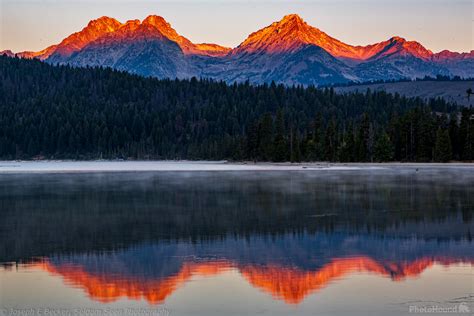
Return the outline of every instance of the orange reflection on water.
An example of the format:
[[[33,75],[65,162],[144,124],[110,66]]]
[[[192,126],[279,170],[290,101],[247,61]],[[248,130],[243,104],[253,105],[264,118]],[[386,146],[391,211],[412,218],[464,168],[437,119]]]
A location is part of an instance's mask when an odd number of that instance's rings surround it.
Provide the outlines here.
[[[351,273],[358,272],[366,272],[384,276],[388,276],[397,281],[410,276],[417,276],[435,262],[431,259],[424,259],[402,264],[391,263],[384,265],[368,257],[352,257],[348,258],[335,259],[317,271],[305,271],[294,268],[284,268],[277,266],[257,267],[259,266],[246,267],[241,270],[242,274],[252,285],[261,289],[266,292],[270,293],[274,298],[282,299],[289,304],[297,304],[302,302],[306,296]]]
[[[289,304],[299,304],[310,294],[323,288],[333,282],[343,278],[352,273],[370,273],[390,278],[394,281],[399,281],[409,277],[417,277],[426,269],[436,263],[447,266],[459,263],[467,263],[474,264],[474,260],[464,260],[444,258],[422,258],[410,262],[406,261],[400,263],[390,262],[382,263],[365,256],[360,257],[338,258],[331,261],[316,271],[308,271],[295,267],[285,267],[277,265],[241,265],[236,268],[236,264],[226,261],[186,262],[176,274],[157,279],[135,278],[102,272],[102,274],[90,273],[80,266],[67,264],[56,265],[46,260],[31,266],[64,278],[66,284],[74,287],[83,289],[91,299],[106,303],[115,301],[123,297],[136,300],[144,299],[151,304],[161,304],[178,288],[195,276],[215,276],[231,269],[237,269],[241,274],[252,286],[270,294],[273,298],[282,300]]]
[[[89,297],[100,302],[106,303],[115,301],[122,297],[137,300],[144,299],[151,304],[160,304],[179,287],[194,276],[203,276],[216,275],[231,268],[229,263],[220,261],[214,262],[207,262],[203,264],[189,263],[185,263],[178,273],[174,275],[155,280],[125,278],[117,275],[109,275],[105,273],[98,275],[93,274],[86,271],[80,266],[67,264],[63,265],[55,265],[46,260],[32,266],[38,268],[50,273],[64,278],[66,284],[76,287],[84,289]]]

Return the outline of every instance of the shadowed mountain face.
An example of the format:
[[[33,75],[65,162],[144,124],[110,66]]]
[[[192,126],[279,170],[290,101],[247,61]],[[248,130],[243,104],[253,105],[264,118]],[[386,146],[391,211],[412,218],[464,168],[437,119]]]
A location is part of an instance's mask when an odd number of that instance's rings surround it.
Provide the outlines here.
[[[112,18],[104,17],[90,22],[82,31],[72,34],[57,45],[51,46],[40,52],[24,52],[17,55],[26,58],[38,58],[51,63],[70,64],[77,66],[106,66],[142,75],[163,78],[189,78],[193,76],[205,77],[232,82],[239,82],[248,80],[253,83],[277,82],[287,84],[321,84],[422,77],[441,75],[469,77],[474,73],[474,51],[462,54],[445,51],[435,54],[418,43],[398,37],[394,37],[386,41],[366,46],[354,46],[344,43],[309,25],[296,15],[292,14],[286,16],[281,20],[253,33],[237,47],[232,49],[213,44],[196,44],[176,32],[161,16],[149,16],[144,21],[132,20],[123,24]],[[3,54],[13,55],[9,50]]]
[[[352,69],[339,60],[332,56],[323,49],[317,46],[311,45],[304,45],[290,53],[276,51],[272,52],[261,51],[237,53],[226,57],[226,62],[218,62],[214,61],[202,70],[203,77],[208,77],[229,82],[241,82],[248,81],[255,84],[273,81],[290,85],[296,84],[311,85],[328,84],[336,82],[346,82],[350,78],[355,79]]]

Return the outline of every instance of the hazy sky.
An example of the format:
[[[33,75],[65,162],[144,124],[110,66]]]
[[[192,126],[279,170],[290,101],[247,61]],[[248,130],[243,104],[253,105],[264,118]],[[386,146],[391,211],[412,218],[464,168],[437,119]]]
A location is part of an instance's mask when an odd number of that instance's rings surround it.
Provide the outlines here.
[[[194,42],[210,42],[232,47],[236,46],[251,33],[290,13],[296,13],[303,17],[308,23],[345,42],[358,45],[364,45],[385,40],[395,35],[418,41],[435,52],[445,49],[456,51],[469,51],[474,49],[474,0],[284,0],[179,0],[175,1],[149,0],[0,0],[0,50],[10,49],[16,52],[26,50],[39,50],[58,42],[71,33],[80,30],[92,19],[105,15],[117,18],[121,22],[131,19],[142,19],[151,14],[162,15],[182,35]]]

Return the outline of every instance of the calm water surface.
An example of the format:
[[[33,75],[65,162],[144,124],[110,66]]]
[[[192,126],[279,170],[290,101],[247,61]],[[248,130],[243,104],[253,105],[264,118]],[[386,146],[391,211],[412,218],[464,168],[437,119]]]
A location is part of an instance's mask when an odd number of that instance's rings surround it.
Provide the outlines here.
[[[474,166],[405,166],[322,168],[235,167],[192,164],[175,165],[125,167],[129,172],[120,172],[121,166],[68,164],[66,169],[50,163],[45,165],[2,163],[0,170],[0,315],[20,311],[48,309],[62,315],[70,311],[100,311],[120,315],[127,307],[144,315],[146,311],[161,315],[408,315],[411,309],[427,307],[454,308],[457,314],[474,309],[474,244],[471,237],[474,232]]]

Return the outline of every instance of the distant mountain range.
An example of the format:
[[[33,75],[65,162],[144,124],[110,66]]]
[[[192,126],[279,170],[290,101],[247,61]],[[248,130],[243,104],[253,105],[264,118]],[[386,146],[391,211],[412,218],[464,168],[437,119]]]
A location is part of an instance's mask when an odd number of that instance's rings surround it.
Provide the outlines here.
[[[54,64],[69,64],[75,66],[99,66],[110,67],[141,75],[162,78],[178,78],[203,77],[226,81],[230,83],[246,81],[253,83],[275,82],[287,84],[317,85],[355,81],[391,80],[405,78],[418,78],[436,75],[470,77],[474,76],[474,49],[469,53],[460,53],[445,51],[434,53],[424,47],[420,43],[395,37],[383,42],[365,46],[354,46],[344,43],[309,25],[297,15],[291,14],[252,34],[237,47],[232,49],[214,44],[196,44],[176,32],[166,20],[158,16],[149,16],[144,21],[133,20],[122,23],[112,18],[104,17],[91,21],[84,29],[65,38],[61,43],[46,48],[39,52],[22,52],[15,54],[23,58],[36,58]],[[16,55],[10,51],[3,51],[1,54]]]

